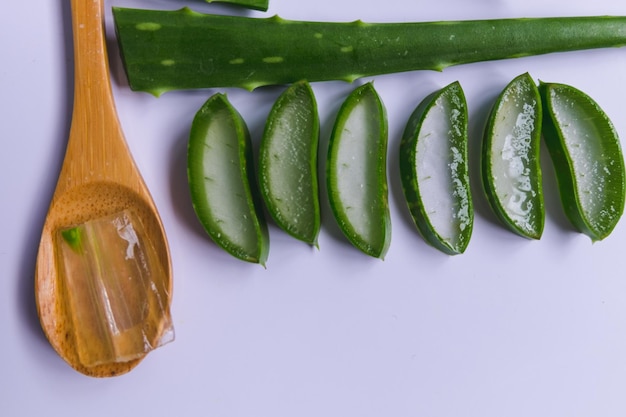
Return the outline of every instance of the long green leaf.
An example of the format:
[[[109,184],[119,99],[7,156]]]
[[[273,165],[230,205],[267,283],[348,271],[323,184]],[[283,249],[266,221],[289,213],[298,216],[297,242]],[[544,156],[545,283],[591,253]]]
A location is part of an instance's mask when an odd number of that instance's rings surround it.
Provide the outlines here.
[[[290,21],[279,17],[257,18],[204,14],[187,9],[168,11],[113,8],[119,44],[131,88],[159,95],[167,90],[218,87],[240,87],[251,89],[264,85],[289,83],[301,80],[313,81],[334,80],[351,81],[364,76],[424,69],[441,70],[452,65],[566,51],[626,45],[626,17],[574,17],[402,23],[322,22]]]

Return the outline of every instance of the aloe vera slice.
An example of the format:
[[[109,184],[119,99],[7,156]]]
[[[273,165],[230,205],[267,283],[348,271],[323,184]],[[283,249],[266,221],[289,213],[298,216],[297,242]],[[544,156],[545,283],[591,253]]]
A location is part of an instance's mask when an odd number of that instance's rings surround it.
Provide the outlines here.
[[[255,10],[263,11],[267,11],[268,7],[269,0],[204,0],[208,3],[226,3],[247,8]]]
[[[250,137],[246,124],[238,112],[232,106],[225,95],[218,93],[209,98],[199,110],[192,123],[188,147],[188,178],[193,206],[200,221],[209,235],[218,245],[237,258],[247,261],[264,265],[268,255],[269,243],[267,227],[261,210],[254,174]]]
[[[501,221],[512,231],[526,238],[539,239],[543,233],[545,214],[539,152],[540,146],[542,113],[541,100],[537,86],[528,73],[517,77],[508,84],[497,99],[489,117],[484,135],[481,164],[483,185],[491,207]]]
[[[319,120],[316,101],[310,85],[303,81],[294,84],[284,91],[274,104],[267,121],[261,142],[259,160],[259,174],[260,190],[269,212],[279,227],[296,238],[316,246],[320,225],[320,214],[317,167],[319,134]]]
[[[391,228],[389,208],[386,163],[388,132],[385,108],[371,82],[357,88],[349,95],[340,108],[330,139],[326,167],[329,202],[334,216],[347,239],[356,247],[372,257],[383,259],[389,247]]]
[[[626,45],[626,17],[578,17],[405,23],[315,22],[285,20],[278,17],[258,18],[201,14],[187,9],[168,11],[113,8],[118,42],[131,89],[158,94],[173,89],[220,87],[241,87],[250,89],[269,84],[288,84],[303,79],[310,81],[341,80],[351,81],[364,76],[415,70],[441,70],[452,65],[565,51]]]
[[[624,207],[626,179],[624,160],[618,135],[610,119],[595,101],[583,92],[571,86],[563,84],[541,82],[540,90],[544,106],[544,139],[554,164],[562,203],[566,214],[573,225],[581,232],[586,234],[595,242],[607,237],[615,227],[623,213]]]
[[[467,106],[463,90],[459,82],[454,82],[432,94],[421,102],[410,117],[402,137],[399,157],[402,186],[409,209],[418,230],[428,243],[447,254],[453,255],[464,253],[469,243],[473,227],[473,206],[469,181],[467,144],[468,138]]]

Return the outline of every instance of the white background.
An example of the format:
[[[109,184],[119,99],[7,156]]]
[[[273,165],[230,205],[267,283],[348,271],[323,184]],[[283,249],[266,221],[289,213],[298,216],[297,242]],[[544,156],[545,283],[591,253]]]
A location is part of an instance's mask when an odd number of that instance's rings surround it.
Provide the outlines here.
[[[240,262],[221,251],[206,236],[192,211],[186,183],[186,139],[193,114],[213,92],[224,91],[244,116],[257,144],[264,120],[281,88],[170,92],[159,98],[128,90],[111,27],[110,5],[172,9],[187,5],[199,11],[266,16],[193,0],[118,0],[106,2],[114,90],[120,118],[131,149],[160,210],[171,245],[175,284],[172,309],[177,341],[152,352],[132,373],[112,379],[93,379],[77,373],[53,352],[40,328],[34,304],[33,279],[39,236],[62,160],[69,128],[72,91],[72,60],[69,1],[65,0],[4,1],[0,18],[0,125],[3,148],[0,152],[0,335],[0,415],[283,417],[393,416],[538,417],[582,416],[623,417],[626,413],[626,219],[607,240],[593,244],[569,225],[560,206],[552,166],[547,158],[543,161],[547,219],[542,240],[528,241],[502,228],[488,207],[478,179],[478,151],[486,115],[495,97],[510,80],[527,70],[536,79],[572,84],[597,100],[626,138],[624,111],[626,51],[617,49],[587,51],[455,67],[439,72],[415,72],[373,78],[389,114],[389,180],[393,231],[391,246],[385,261],[369,258],[347,244],[331,217],[324,197],[320,250],[309,248],[271,226],[271,248],[267,268]],[[470,163],[476,215],[473,238],[466,253],[452,258],[426,245],[413,226],[404,205],[396,164],[399,137],[411,111],[427,94],[458,79],[466,92],[470,116]],[[292,19],[394,21],[603,14],[626,14],[626,3],[613,0],[437,0],[322,0],[308,1],[270,0],[270,14]],[[314,84],[322,125],[322,156],[338,106],[356,84],[332,82]]]

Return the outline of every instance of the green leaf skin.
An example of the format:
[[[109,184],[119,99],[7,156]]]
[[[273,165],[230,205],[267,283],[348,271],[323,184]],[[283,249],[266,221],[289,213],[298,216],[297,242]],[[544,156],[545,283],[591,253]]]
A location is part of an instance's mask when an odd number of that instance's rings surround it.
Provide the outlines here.
[[[544,109],[543,136],[554,166],[563,208],[570,222],[581,232],[587,235],[594,241],[602,240],[610,234],[623,214],[626,190],[626,173],[620,141],[611,120],[591,97],[576,88],[563,84],[541,82],[539,86]]]
[[[196,114],[191,127],[188,149],[188,178],[192,203],[198,218],[211,238],[221,247],[234,256],[245,261],[265,265],[269,248],[269,239],[267,227],[261,208],[261,203],[254,173],[252,149],[249,132],[243,118],[232,106],[225,95],[218,93],[209,98]]]
[[[310,81],[341,80],[351,81],[364,76],[416,70],[441,70],[452,65],[565,51],[626,45],[626,17],[578,17],[399,23],[327,22],[289,21],[279,17],[259,18],[202,14],[186,8],[176,11],[144,10],[115,7],[113,11],[118,42],[131,89],[158,95],[169,90],[217,87],[240,87],[251,90],[263,85],[288,84],[302,80]]]
[[[269,0],[204,0],[208,3],[226,3],[247,8],[255,10],[263,11],[267,11],[268,7]]]
[[[355,89],[346,99],[340,109],[330,137],[327,159],[326,171],[327,188],[330,206],[340,228],[349,241],[358,249],[373,257],[383,259],[389,247],[391,234],[391,225],[388,198],[388,190],[386,166],[388,131],[386,110],[371,82]]]
[[[80,253],[82,249],[83,236],[79,227],[74,227],[67,229],[60,231],[62,237],[72,249],[78,253]]]

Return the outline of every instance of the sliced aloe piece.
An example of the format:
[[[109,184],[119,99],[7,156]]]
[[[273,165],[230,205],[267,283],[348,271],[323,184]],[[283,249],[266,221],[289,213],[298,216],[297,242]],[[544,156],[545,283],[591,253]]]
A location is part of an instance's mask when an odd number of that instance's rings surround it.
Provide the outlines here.
[[[473,227],[473,207],[468,173],[467,126],[467,107],[465,97],[461,86],[457,81],[434,93],[422,101],[410,117],[404,132],[400,147],[400,167],[403,190],[410,212],[419,231],[428,243],[447,254],[453,255],[463,253],[469,243]]]
[[[259,160],[259,178],[261,192],[269,212],[277,225],[294,237],[310,244],[316,245],[320,226],[320,215],[317,164],[319,133],[319,121],[316,102],[312,89],[307,82],[298,82],[289,87],[277,100],[269,115],[261,142]]]
[[[250,137],[245,122],[223,94],[216,94],[207,100],[197,113],[192,124],[188,146],[188,178],[193,206],[200,221],[212,239],[221,247],[237,258],[250,262],[265,264],[268,255],[269,243],[267,228],[260,208],[254,175]]]
[[[483,185],[490,205],[500,220],[512,231],[526,238],[539,239],[543,233],[545,215],[539,154],[542,116],[541,100],[537,86],[528,73],[519,76],[509,83],[497,99],[489,117],[484,135],[481,164]]]
[[[354,90],[346,99],[339,111],[330,139],[327,161],[327,179],[329,199],[332,211],[342,231],[353,245],[368,255],[383,259],[389,247],[391,229],[389,208],[386,163],[388,132],[385,108],[371,82]]]
[[[618,135],[610,119],[594,100],[580,90],[568,85],[553,83],[540,83],[540,90],[544,106],[544,138],[555,168],[561,198],[566,215],[575,227],[594,241],[602,240],[610,234],[623,214],[625,197],[625,176],[624,160]]]

